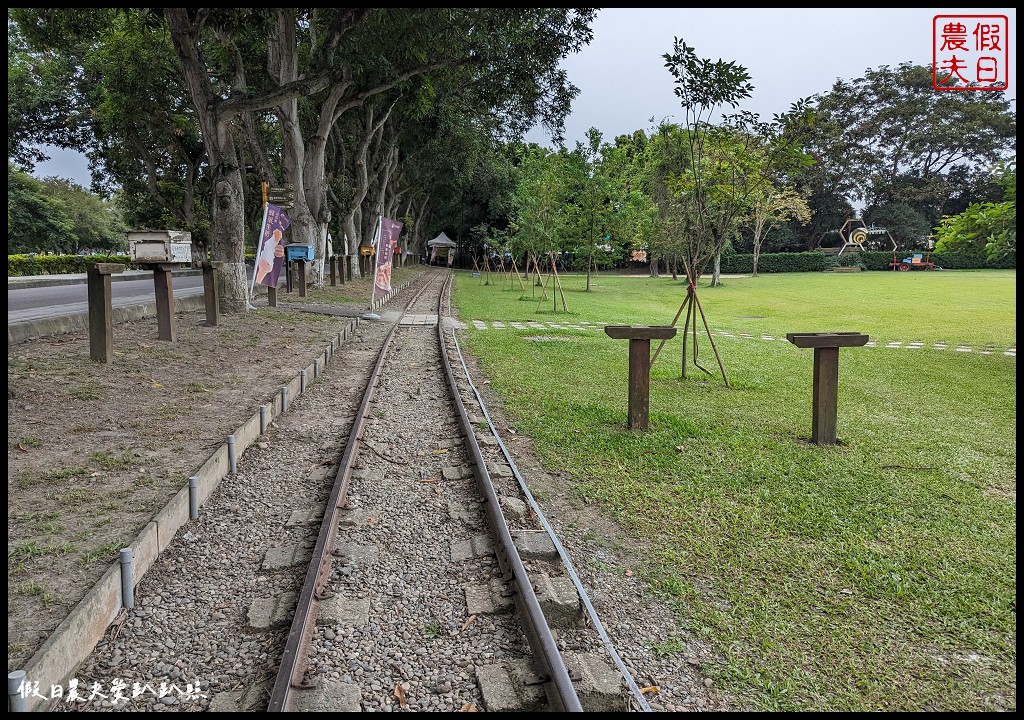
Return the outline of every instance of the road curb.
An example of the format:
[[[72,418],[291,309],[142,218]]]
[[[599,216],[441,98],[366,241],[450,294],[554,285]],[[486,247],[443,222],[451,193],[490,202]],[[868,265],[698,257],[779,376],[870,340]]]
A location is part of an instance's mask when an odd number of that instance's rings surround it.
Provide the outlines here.
[[[59,316],[8,324],[8,346],[29,341],[41,337],[89,330],[89,313],[79,313],[71,315]],[[156,300],[151,302],[112,308],[112,321],[117,324],[156,316]],[[195,295],[175,298],[175,313],[205,309],[205,299],[203,295]]]
[[[17,289],[71,285],[87,284],[87,275],[79,273],[64,275],[32,276],[8,276],[8,289]],[[153,279],[153,271],[127,271],[119,274],[110,275],[111,282]],[[201,275],[203,271],[196,269],[172,270],[173,277],[196,276]]]

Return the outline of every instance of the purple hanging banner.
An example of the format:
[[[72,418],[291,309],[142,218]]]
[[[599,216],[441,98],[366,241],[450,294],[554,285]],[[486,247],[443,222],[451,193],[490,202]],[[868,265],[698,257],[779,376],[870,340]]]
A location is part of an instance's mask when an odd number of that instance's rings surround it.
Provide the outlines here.
[[[391,280],[394,250],[398,244],[398,239],[404,224],[386,217],[381,217],[380,230],[376,251],[375,290],[381,293],[391,292],[392,287]]]
[[[267,203],[260,244],[256,256],[254,283],[276,288],[278,284],[280,273],[285,262],[284,239],[283,234],[292,222],[287,214],[281,207]]]

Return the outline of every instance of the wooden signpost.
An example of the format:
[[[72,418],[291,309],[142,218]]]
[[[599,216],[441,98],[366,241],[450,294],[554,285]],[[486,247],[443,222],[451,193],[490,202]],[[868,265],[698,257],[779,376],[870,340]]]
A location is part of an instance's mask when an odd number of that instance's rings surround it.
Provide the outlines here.
[[[629,366],[628,425],[631,430],[648,430],[650,348],[650,340],[655,339],[669,339],[675,336],[677,328],[669,326],[606,326],[605,331],[608,336],[615,339],[629,339]]]
[[[866,345],[869,338],[866,334],[855,332],[845,332],[831,333],[787,333],[787,340],[800,348],[814,348],[812,416],[811,442],[820,445],[835,445],[837,441],[838,356],[840,347],[853,347]]]
[[[107,363],[113,358],[112,337],[112,299],[111,276],[125,271],[125,265],[109,263],[89,263],[87,270],[87,289],[90,343],[90,356],[93,361]]]

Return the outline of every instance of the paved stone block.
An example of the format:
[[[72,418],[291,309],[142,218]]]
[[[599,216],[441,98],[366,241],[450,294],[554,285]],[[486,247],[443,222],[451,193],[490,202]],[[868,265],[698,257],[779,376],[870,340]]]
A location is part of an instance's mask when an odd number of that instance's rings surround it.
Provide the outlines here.
[[[471,467],[460,465],[448,466],[442,468],[442,478],[447,481],[455,481],[471,477],[474,475]]]
[[[361,712],[361,690],[357,685],[343,682],[325,679],[319,679],[315,688],[294,690],[296,694],[296,709],[301,712]]]
[[[458,502],[460,501],[448,499],[448,513],[450,518],[455,521],[462,521],[471,524],[480,518],[478,504],[468,507]]]
[[[514,531],[512,534],[515,545],[522,559],[553,560],[559,556],[551,539],[546,532],[536,532]]]
[[[296,592],[286,592],[279,596],[266,598],[258,598],[253,601],[248,611],[248,627],[259,630],[280,628],[288,626],[291,622],[297,599]]]
[[[514,596],[510,593],[507,585],[500,580],[494,580],[485,586],[473,586],[464,588],[468,615],[483,615],[496,614],[510,611],[514,602]]]
[[[310,471],[310,478],[316,482],[322,482],[328,479],[333,479],[337,472],[337,467],[331,466],[319,466]]]
[[[451,548],[451,556],[453,562],[461,562],[493,553],[493,547],[491,539],[488,535],[479,535],[465,540],[453,541]]]
[[[624,712],[628,710],[623,678],[612,664],[610,659],[598,654],[565,655],[566,666],[572,676],[578,678],[573,684],[584,710],[588,712]]]
[[[536,587],[536,593],[545,617],[552,626],[559,627],[571,627],[579,625],[583,619],[583,603],[574,584],[569,576],[561,576],[551,577],[543,573],[538,576]]]
[[[311,556],[311,551],[303,545],[294,545],[268,549],[265,555],[262,567],[265,570],[274,570],[286,568],[301,564],[310,560]]]
[[[499,478],[506,477],[514,477],[510,467],[504,463],[487,462],[487,469],[490,476]]]
[[[312,507],[302,508],[292,510],[291,514],[285,525],[289,527],[312,524],[320,522],[323,518],[323,508]]]
[[[519,498],[513,497],[501,497],[500,500],[501,507],[506,515],[515,519],[521,519],[527,516],[528,512],[528,507],[526,503]]]
[[[337,553],[342,561],[347,564],[351,564],[367,566],[375,562],[379,555],[379,548],[375,545],[360,545],[345,540],[339,539],[335,546]]]
[[[339,527],[355,527],[365,525],[372,516],[367,510],[358,507],[350,509],[343,509],[339,511],[338,516]]]
[[[229,692],[222,692],[218,693],[211,698],[209,709],[210,712],[240,712],[240,702],[242,695],[242,691],[231,691]]]
[[[370,598],[360,598],[352,599],[343,597],[338,594],[319,603],[317,625],[340,625],[348,627],[363,627],[368,623],[370,608]]]
[[[485,710],[490,712],[535,711],[544,709],[546,699],[542,685],[528,685],[527,682],[535,676],[527,660],[518,660],[499,665],[478,666],[475,671]]]

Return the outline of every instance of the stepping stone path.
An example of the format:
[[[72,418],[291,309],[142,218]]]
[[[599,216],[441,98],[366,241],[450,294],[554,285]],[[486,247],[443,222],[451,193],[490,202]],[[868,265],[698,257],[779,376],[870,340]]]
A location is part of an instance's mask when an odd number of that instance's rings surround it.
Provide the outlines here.
[[[471,320],[473,327],[480,330],[492,329],[541,330],[549,329],[582,331],[601,330],[608,324],[603,322],[593,322],[584,320],[573,322],[557,322],[553,321],[541,322],[535,320],[519,321],[493,321]],[[864,347],[881,347],[889,349],[929,349],[937,351],[945,351],[952,347],[955,352],[972,353],[976,351],[973,347],[965,344],[953,345],[944,341],[935,342],[929,346],[923,341],[912,341],[894,340],[881,342],[877,340],[869,340]],[[767,334],[757,335],[745,332],[736,333],[721,329],[714,329],[714,334],[725,337],[787,342],[785,337],[777,337]],[[983,355],[992,355],[1000,352],[994,345],[987,344],[976,352]],[[1016,347],[1011,347],[1001,351],[1004,356],[1016,357]]]

